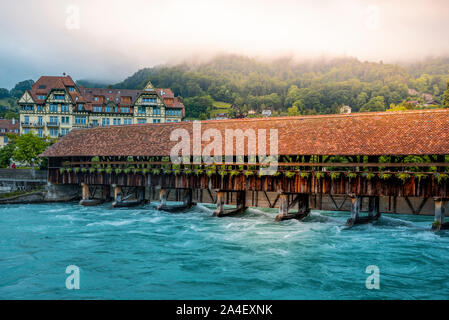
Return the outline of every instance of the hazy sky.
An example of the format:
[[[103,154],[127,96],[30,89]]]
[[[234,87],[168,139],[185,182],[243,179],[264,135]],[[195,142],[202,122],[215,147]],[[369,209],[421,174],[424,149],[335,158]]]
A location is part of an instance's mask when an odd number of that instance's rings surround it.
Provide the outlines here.
[[[429,55],[449,54],[449,0],[443,0],[275,0],[73,0],[0,0],[0,87],[11,88],[17,81],[31,78],[35,80],[41,75],[59,75],[66,72],[76,79],[85,78],[117,82],[143,67],[164,63],[180,62],[185,59],[206,58],[221,52],[237,53],[262,57],[287,54],[302,57],[310,57],[326,55],[343,55],[356,56],[363,60],[382,60],[387,61],[419,59]]]

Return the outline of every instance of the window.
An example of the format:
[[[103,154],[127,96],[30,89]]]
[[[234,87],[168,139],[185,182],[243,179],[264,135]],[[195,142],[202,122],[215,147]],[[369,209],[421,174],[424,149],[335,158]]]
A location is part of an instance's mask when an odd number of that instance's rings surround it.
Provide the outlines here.
[[[38,124],[41,125],[43,124],[43,117],[42,116],[38,116]]]
[[[138,114],[145,114],[146,112],[146,108],[144,107],[139,106],[138,109]]]
[[[30,105],[26,105],[21,107],[22,111],[32,111],[33,109],[34,108]]]
[[[58,106],[55,104],[50,104],[50,112],[58,112]]]
[[[130,108],[128,107],[122,107],[121,109],[122,113],[129,113],[130,112]]]
[[[61,117],[61,123],[64,124],[70,124],[70,117],[66,116],[67,117]]]
[[[157,98],[155,98],[143,97],[142,99],[142,103],[157,103]]]
[[[110,124],[110,119],[108,118],[102,118],[102,126],[109,126]]]
[[[161,113],[161,109],[159,108],[153,108],[153,114],[156,115],[160,115]]]
[[[52,124],[58,124],[58,117],[56,116],[50,116],[50,120],[49,123]]]
[[[61,105],[61,112],[69,112],[69,105]]]
[[[153,123],[160,123],[161,121],[161,119],[153,119]]]
[[[86,117],[75,117],[75,124],[80,124],[82,125],[86,124]]]
[[[121,119],[119,118],[114,118],[113,120],[113,124],[116,125],[120,125],[121,123]]]
[[[56,128],[50,128],[50,136],[55,137],[57,137],[59,132],[60,131]]]
[[[102,107],[100,106],[94,106],[93,108],[93,112],[101,112],[102,111]]]
[[[137,119],[137,123],[140,124],[146,123],[146,119]]]
[[[26,134],[30,133],[30,129],[29,128],[25,128],[24,131],[25,135]]]
[[[29,124],[29,116],[25,116],[24,119],[25,124]]]
[[[76,89],[72,86],[70,86],[68,87],[67,88],[69,92],[74,92],[75,90]]]
[[[68,128],[64,128],[62,129],[61,130],[61,136],[64,136],[69,133],[70,130]]]
[[[44,129],[40,128],[38,130],[38,137],[42,138],[43,136],[43,130]]]
[[[105,112],[113,112],[113,108],[109,106],[106,106],[105,108]]]
[[[65,100],[65,95],[63,94],[54,94],[54,96],[53,96],[55,100]]]
[[[5,128],[1,128],[1,130],[0,130],[2,133],[6,132],[6,129]]]
[[[181,116],[181,110],[177,109],[166,109],[166,115],[171,116]]]
[[[4,142],[5,144],[9,142],[7,141],[9,141],[7,136],[4,136]]]
[[[45,89],[46,87],[46,85],[39,85],[39,89]]]
[[[98,126],[99,125],[98,120],[96,120],[96,119],[92,121],[92,126]]]
[[[40,100],[45,100],[46,99],[46,95],[37,95],[37,99]]]
[[[99,101],[99,97],[94,97],[94,101]]]
[[[39,112],[43,112],[43,105],[37,105],[37,111]]]
[[[124,121],[125,126],[127,124],[132,124],[132,118],[125,118]]]
[[[82,104],[78,104],[78,111],[83,111],[84,109],[84,105]]]

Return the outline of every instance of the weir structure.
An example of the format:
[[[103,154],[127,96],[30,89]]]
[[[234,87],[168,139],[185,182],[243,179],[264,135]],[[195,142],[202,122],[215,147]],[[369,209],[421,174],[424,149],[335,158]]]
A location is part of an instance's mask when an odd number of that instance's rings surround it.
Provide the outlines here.
[[[49,158],[48,182],[54,185],[71,185],[82,190],[82,204],[93,205],[113,198],[114,206],[129,206],[160,199],[159,209],[171,212],[182,212],[199,202],[211,202],[216,204],[214,215],[218,217],[241,214],[249,207],[267,207],[280,209],[274,220],[304,219],[313,208],[322,209],[325,196],[339,210],[350,202],[350,216],[347,221],[348,226],[375,221],[384,212],[396,212],[398,203],[402,200],[414,215],[431,208],[436,218],[431,228],[437,230],[449,228],[449,223],[444,222],[445,211],[449,198],[449,109],[435,110],[269,118],[115,126],[74,130],[46,150],[41,156]],[[268,175],[263,173],[268,166],[267,158],[264,153],[254,153],[265,139],[265,151],[272,150],[274,145],[273,136],[277,137],[277,169]],[[183,137],[187,137],[187,153],[180,149],[177,155],[182,155],[182,163],[173,162],[170,158],[171,151],[179,145]],[[206,149],[214,156],[213,162],[198,157],[205,154]],[[168,200],[183,201],[180,205],[167,205]],[[219,149],[232,151],[231,156],[218,152]],[[234,204],[236,209],[226,209],[224,204]],[[239,147],[239,138],[244,146]]]

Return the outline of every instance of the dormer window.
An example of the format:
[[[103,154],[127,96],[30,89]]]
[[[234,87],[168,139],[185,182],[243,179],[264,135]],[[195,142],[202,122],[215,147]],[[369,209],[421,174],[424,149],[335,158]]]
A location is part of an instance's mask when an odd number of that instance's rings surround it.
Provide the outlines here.
[[[78,111],[83,111],[84,109],[84,108],[83,104],[78,104]]]
[[[67,91],[71,92],[75,92],[75,88],[72,86],[70,86],[66,88],[69,90]]]
[[[37,95],[37,99],[40,100],[45,100],[46,99],[46,95]]]
[[[94,101],[99,101],[99,97],[94,97]]]
[[[55,94],[54,97],[55,100],[65,100],[65,95],[63,94]]]

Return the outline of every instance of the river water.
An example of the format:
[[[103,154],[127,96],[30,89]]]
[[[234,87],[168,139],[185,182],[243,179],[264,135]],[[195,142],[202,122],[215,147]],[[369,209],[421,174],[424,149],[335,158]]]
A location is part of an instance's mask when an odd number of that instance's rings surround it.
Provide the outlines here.
[[[346,229],[344,225],[349,213],[314,211],[303,223],[293,220],[274,223],[275,209],[248,209],[244,215],[237,217],[216,218],[211,216],[212,208],[201,204],[184,214],[169,214],[155,210],[156,203],[137,208],[110,209],[108,204],[96,207],[82,207],[74,203],[55,204],[9,205],[0,207],[0,299],[328,299],[449,299],[449,233],[429,231],[433,218],[428,216],[384,215],[375,223]],[[66,289],[66,268],[70,265],[78,266],[80,271],[80,290]],[[379,289],[367,289],[365,283],[370,274],[365,271],[370,264],[379,267]]]

